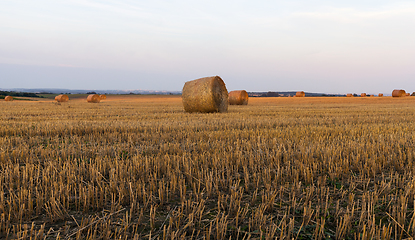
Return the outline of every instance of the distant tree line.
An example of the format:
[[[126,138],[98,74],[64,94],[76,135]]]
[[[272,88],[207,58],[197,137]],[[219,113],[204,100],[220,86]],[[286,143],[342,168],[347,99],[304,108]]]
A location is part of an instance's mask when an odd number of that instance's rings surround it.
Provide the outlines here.
[[[34,93],[22,92],[6,91],[0,91],[0,96],[3,100],[5,96],[23,97],[33,97],[42,98],[42,96],[38,96],[38,95]]]

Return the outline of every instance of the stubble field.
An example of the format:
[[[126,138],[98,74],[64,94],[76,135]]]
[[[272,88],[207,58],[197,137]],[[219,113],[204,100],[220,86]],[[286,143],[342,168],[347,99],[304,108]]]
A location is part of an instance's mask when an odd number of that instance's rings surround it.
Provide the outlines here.
[[[0,102],[0,238],[17,239],[283,239],[405,239],[415,235],[414,197],[415,191],[414,166],[415,152],[415,97],[399,98],[250,98],[248,106],[230,106],[228,113],[214,114],[185,113],[179,96],[108,96],[107,100],[97,104],[89,104],[82,98],[59,104],[49,101],[28,101]]]

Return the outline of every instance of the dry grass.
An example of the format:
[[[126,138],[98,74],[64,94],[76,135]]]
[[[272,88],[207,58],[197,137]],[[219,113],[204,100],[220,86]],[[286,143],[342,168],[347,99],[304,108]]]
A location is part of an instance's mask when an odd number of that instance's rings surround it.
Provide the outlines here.
[[[215,114],[184,113],[180,97],[158,97],[124,96],[113,97],[98,105],[87,104],[84,99],[75,99],[63,105],[56,105],[53,101],[0,103],[0,192],[0,238],[19,239],[184,239],[322,239],[326,238],[349,239],[403,239],[414,236],[415,221],[414,208],[415,181],[414,177],[415,107],[413,98],[250,98],[250,105],[243,108],[231,105],[227,113]]]

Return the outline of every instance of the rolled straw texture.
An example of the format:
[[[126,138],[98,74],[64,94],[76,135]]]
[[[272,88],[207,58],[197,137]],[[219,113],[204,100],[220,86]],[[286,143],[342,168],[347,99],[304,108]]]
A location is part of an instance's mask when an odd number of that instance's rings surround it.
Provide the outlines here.
[[[347,97],[354,97],[353,94],[350,93],[345,96]]]
[[[229,92],[229,105],[246,105],[248,104],[248,100],[249,98],[248,93],[244,90],[236,90],[238,91],[233,91]]]
[[[228,109],[228,92],[226,88],[225,84],[222,79],[218,76],[211,77],[207,77],[194,80],[186,82],[182,90],[182,101],[184,108],[185,112],[200,112],[204,113],[213,112],[226,112]]]
[[[56,96],[55,99],[57,102],[67,102],[69,99],[68,95],[64,94],[63,94]]]
[[[13,101],[13,97],[11,96],[7,96],[3,99],[6,101]]]
[[[96,94],[92,94],[87,97],[87,102],[94,103],[99,103],[100,101],[100,96]]]
[[[299,91],[295,93],[297,94],[294,96],[299,97],[305,97],[305,92],[303,91]]]
[[[104,100],[108,97],[106,95],[102,94],[101,96],[100,94],[100,99],[103,100]]]
[[[395,89],[394,91],[393,89],[392,96],[393,97],[402,97],[406,96],[406,94],[405,90],[400,89],[399,91],[399,89]]]

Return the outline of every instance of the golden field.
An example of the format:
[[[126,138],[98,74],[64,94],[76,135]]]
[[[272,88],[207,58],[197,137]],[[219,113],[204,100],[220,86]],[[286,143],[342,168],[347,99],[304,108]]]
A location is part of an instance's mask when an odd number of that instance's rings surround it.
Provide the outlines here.
[[[389,97],[341,98],[250,98],[248,106],[230,106],[227,113],[207,114],[185,113],[179,96],[110,96],[99,104],[87,103],[85,99],[73,99],[65,103],[56,103],[51,100],[0,102],[0,238],[18,239],[294,239],[408,239],[415,235],[414,195],[415,191],[415,97],[393,98]]]

